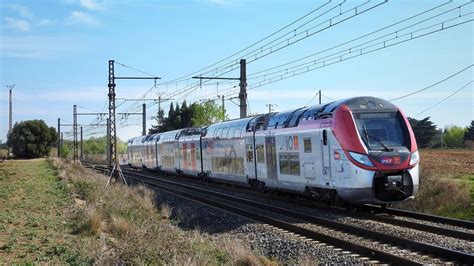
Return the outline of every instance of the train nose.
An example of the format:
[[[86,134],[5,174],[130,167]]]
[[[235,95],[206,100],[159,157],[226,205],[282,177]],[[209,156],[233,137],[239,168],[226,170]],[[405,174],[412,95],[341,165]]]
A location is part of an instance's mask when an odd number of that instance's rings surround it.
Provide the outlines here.
[[[375,198],[379,200],[388,202],[393,201],[399,201],[404,200],[413,194],[413,181],[411,176],[409,172],[404,170],[399,172],[391,173],[380,172],[376,172],[374,176],[373,186],[374,194]]]

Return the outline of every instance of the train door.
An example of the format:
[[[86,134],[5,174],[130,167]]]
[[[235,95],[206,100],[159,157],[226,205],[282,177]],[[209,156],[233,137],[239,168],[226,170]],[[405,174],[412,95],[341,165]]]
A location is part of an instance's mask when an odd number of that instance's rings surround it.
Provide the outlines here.
[[[270,137],[265,137],[265,147],[267,162],[267,178],[270,179],[276,180],[277,178],[277,173],[276,148],[275,137],[273,136],[268,136]]]
[[[255,152],[254,141],[252,136],[248,137],[245,137],[245,141],[246,153],[245,158],[246,156],[245,163],[245,173],[250,179],[254,179],[256,178],[256,174],[255,161],[256,160],[255,156]]]
[[[324,180],[327,181],[331,180],[330,159],[330,146],[328,134],[328,130],[326,129],[322,129],[320,136],[321,136],[321,149],[323,177]]]

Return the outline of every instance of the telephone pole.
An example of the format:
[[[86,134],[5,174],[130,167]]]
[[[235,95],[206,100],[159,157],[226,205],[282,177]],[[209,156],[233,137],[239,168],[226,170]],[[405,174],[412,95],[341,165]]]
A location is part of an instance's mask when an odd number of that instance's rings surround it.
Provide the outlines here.
[[[320,105],[322,101],[321,98],[322,100],[321,96],[322,98],[321,90],[318,91],[319,101],[319,103]]]
[[[146,104],[144,103],[143,102],[142,107],[143,111],[142,112],[143,117],[142,124],[142,134],[144,137],[147,133],[146,126]]]
[[[222,102],[221,106],[222,110],[222,113],[224,117],[225,115],[226,110],[225,107],[225,95],[218,95],[218,98],[220,98]]]
[[[244,118],[247,117],[247,87],[246,66],[246,59],[241,59],[240,62],[240,77],[238,78],[215,77],[209,77],[195,76],[191,78],[196,79],[200,79],[202,83],[203,78],[204,79],[208,79],[209,80],[213,79],[224,80],[239,80],[239,88],[240,86],[239,98],[240,118]]]
[[[15,84],[11,84],[13,85],[7,85],[7,87],[9,90],[9,127],[8,134],[10,134],[12,130],[12,91],[15,86]],[[10,146],[8,149],[8,156],[12,156],[12,149]]]
[[[62,119],[58,118],[58,133],[57,131],[58,137],[58,145],[57,150],[58,148],[57,155],[58,153],[58,158],[61,158],[61,143],[60,139],[61,135],[61,127],[60,120]]]
[[[275,104],[266,104],[266,106],[268,107],[268,111],[269,115],[272,111],[274,111],[273,107],[277,107],[279,105]]]
[[[240,84],[239,82],[240,90],[239,94],[240,106],[239,104],[240,110],[240,118],[244,118],[247,117],[247,92],[246,88],[247,88],[246,67],[246,60],[241,58],[240,63]]]
[[[75,163],[78,159],[78,146],[77,133],[78,135],[77,128],[77,105],[73,105],[73,159]]]

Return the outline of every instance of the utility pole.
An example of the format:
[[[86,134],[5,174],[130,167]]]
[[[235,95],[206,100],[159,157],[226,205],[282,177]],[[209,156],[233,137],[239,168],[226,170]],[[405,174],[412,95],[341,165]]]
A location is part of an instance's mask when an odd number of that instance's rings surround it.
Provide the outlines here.
[[[321,96],[322,98],[321,90],[318,91],[319,100],[319,104],[321,104],[322,101],[320,100],[322,99]]]
[[[7,87],[9,90],[9,127],[8,134],[10,134],[12,130],[12,90],[15,86],[15,84],[11,84],[13,85],[7,85]],[[8,156],[12,156],[12,149],[10,146],[8,149]]]
[[[224,117],[225,115],[226,110],[225,107],[225,95],[218,95],[218,98],[220,98],[222,102],[221,106],[222,110],[222,113]]]
[[[62,150],[63,142],[63,132],[61,132],[60,139],[60,147],[59,151],[60,149],[60,153],[62,156],[61,148]]]
[[[115,79],[154,79],[156,84],[156,80],[160,77],[116,77],[114,70],[114,60],[108,60],[108,88],[109,110],[109,117],[110,139],[110,153],[111,151],[110,165],[111,169],[108,182],[108,185],[112,179],[117,180],[121,180],[125,185],[127,182],[121,170],[117,154],[116,126],[116,107],[115,103],[116,99],[115,86],[116,88]]]
[[[58,148],[57,155],[58,153],[58,158],[61,158],[61,143],[60,139],[61,135],[61,129],[60,118],[58,118],[58,133],[57,131],[58,137],[58,145],[57,150]]]
[[[240,84],[239,82],[240,90],[239,94],[240,106],[239,104],[240,110],[240,118],[244,118],[247,117],[247,92],[246,88],[247,88],[246,67],[246,60],[241,58],[240,63]]]
[[[107,162],[110,166],[111,164],[111,149],[110,132],[110,120],[111,119],[107,118],[107,146],[106,150]]]
[[[143,112],[142,111],[143,115],[143,119],[142,124],[143,122],[142,128],[143,126],[142,133],[143,131],[142,135],[144,136],[147,135],[146,126],[146,105],[144,102],[142,106]]]
[[[77,136],[78,132],[77,123],[77,105],[73,105],[73,159],[75,163],[78,159],[78,141]]]
[[[244,118],[247,117],[247,92],[246,87],[247,89],[246,67],[246,60],[241,58],[240,63],[240,77],[238,78],[213,77],[209,77],[195,76],[191,78],[196,79],[200,79],[201,83],[203,79],[212,80],[210,79],[229,80],[239,80],[239,88],[240,86],[239,98],[240,118]]]
[[[83,128],[81,125],[80,130],[80,159],[82,162],[83,158]]]
[[[272,111],[274,111],[273,107],[279,106],[276,104],[266,104],[266,106],[268,107],[268,111],[269,115]]]

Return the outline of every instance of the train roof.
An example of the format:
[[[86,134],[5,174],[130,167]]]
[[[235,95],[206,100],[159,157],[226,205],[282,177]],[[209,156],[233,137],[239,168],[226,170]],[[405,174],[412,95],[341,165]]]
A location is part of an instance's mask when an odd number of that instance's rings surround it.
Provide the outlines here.
[[[382,111],[397,111],[398,109],[394,104],[382,99],[370,96],[363,96],[344,99],[324,104],[315,105],[293,109],[276,113],[263,114],[240,119],[235,119],[216,123],[204,128],[188,128],[171,131],[153,135],[158,137],[163,141],[170,140],[174,140],[182,136],[198,135],[201,134],[206,137],[215,137],[216,131],[220,129],[224,129],[237,131],[241,134],[246,131],[273,129],[295,127],[302,121],[310,120],[323,119],[331,116],[340,106],[345,105],[353,112]],[[131,141],[142,140],[143,136],[128,140]],[[235,132],[232,136],[236,136]]]

